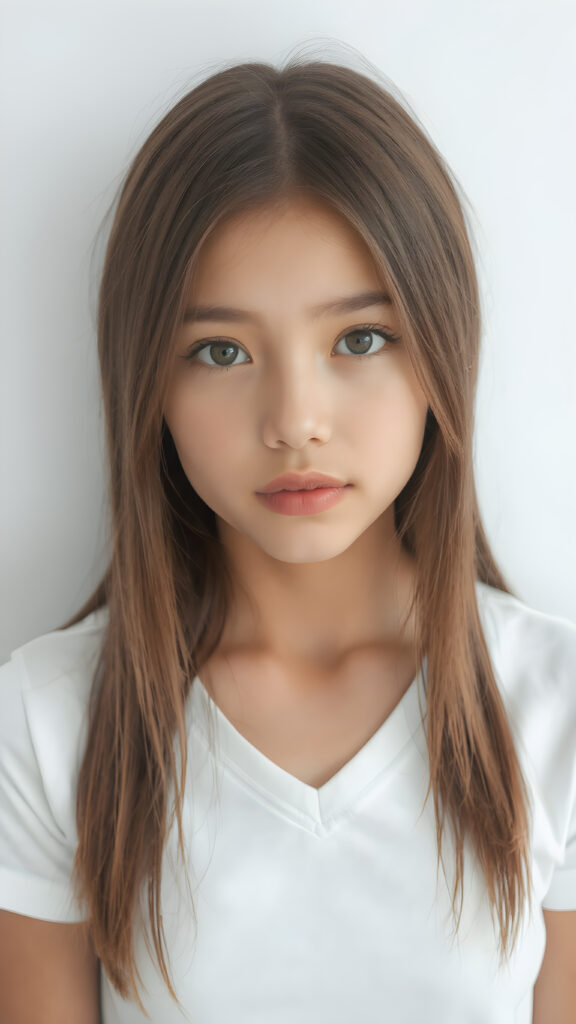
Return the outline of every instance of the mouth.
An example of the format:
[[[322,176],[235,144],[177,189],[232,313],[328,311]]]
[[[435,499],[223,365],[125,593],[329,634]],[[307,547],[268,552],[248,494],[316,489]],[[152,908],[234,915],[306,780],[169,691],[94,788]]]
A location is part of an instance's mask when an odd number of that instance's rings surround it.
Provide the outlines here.
[[[322,489],[341,488],[347,485],[339,478],[321,473],[311,472],[298,474],[294,473],[286,473],[274,479],[255,493],[264,494],[287,492],[301,492]]]
[[[310,488],[296,490],[282,489],[266,493],[256,492],[256,497],[266,508],[275,513],[286,516],[312,516],[327,511],[340,502],[352,485],[341,485],[339,486],[317,486]]]
[[[321,490],[334,489],[336,485],[331,485],[317,484],[312,487],[290,488],[283,488],[270,492],[263,492],[266,493],[307,493],[311,491]]]

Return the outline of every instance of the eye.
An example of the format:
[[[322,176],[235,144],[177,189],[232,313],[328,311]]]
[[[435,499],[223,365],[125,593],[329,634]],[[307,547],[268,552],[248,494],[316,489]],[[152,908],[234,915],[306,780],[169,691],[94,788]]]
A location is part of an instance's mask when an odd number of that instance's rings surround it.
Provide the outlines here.
[[[246,353],[237,343],[224,339],[216,339],[209,341],[194,344],[183,358],[191,362],[199,362],[212,369],[237,366],[250,361]],[[336,346],[346,343],[349,351],[337,353],[362,357],[375,354],[385,347],[384,343],[393,344],[400,341],[399,337],[376,325],[364,325],[348,331],[337,341]],[[383,343],[374,351],[369,351],[372,344],[371,336],[379,337]],[[241,353],[245,358],[237,362],[235,357]],[[348,337],[353,339],[350,347],[347,342]]]
[[[240,352],[246,355],[240,347],[235,343],[225,340],[212,340],[214,341],[204,342],[192,347],[184,358],[190,361],[198,361],[211,368],[219,367],[224,368],[239,364],[234,362],[235,355]],[[212,359],[212,350],[215,350],[216,356],[215,361],[210,362],[205,358],[199,358],[205,351]],[[247,358],[240,362],[249,361]]]
[[[352,338],[351,346],[348,347],[348,353],[343,354],[351,354],[360,356],[373,355],[375,351],[369,351],[372,343],[370,336],[378,336],[383,342],[387,342],[393,344],[400,341],[399,337],[374,325],[365,325],[346,332],[337,343],[337,345],[344,343],[348,345],[347,339]],[[375,350],[378,352],[385,346],[382,344]]]

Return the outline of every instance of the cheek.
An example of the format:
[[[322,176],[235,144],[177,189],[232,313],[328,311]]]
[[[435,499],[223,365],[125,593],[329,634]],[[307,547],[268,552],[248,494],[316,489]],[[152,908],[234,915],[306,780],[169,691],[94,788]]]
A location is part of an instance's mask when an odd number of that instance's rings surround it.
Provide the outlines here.
[[[388,395],[388,400],[384,402],[380,399],[364,411],[350,427],[350,449],[354,463],[358,468],[358,477],[376,501],[388,504],[401,492],[412,476],[418,462],[423,442],[426,420],[427,402],[402,388],[402,394]]]
[[[412,387],[406,381],[396,380],[394,386],[375,391],[366,401],[357,404],[347,417],[347,432],[352,445],[358,452],[361,459],[363,451],[369,457],[384,455],[389,462],[406,460],[419,455],[423,441],[428,404],[423,392]]]
[[[349,394],[342,397],[332,423],[332,443],[347,450],[350,458],[369,467],[378,465],[401,474],[415,466],[421,449],[426,421],[427,401],[419,387],[400,368],[384,382],[373,379],[374,389],[365,389],[363,402],[352,401]],[[175,387],[165,406],[165,420],[171,433],[183,467],[192,484],[194,478],[199,482],[213,475],[215,469],[227,469],[229,474],[245,465],[247,458],[254,454],[254,403],[239,396],[237,402],[233,401],[229,390],[220,396],[217,389],[184,388]]]
[[[220,466],[234,459],[241,433],[239,429],[237,412],[232,409],[229,402],[219,402],[212,392],[209,399],[195,391],[194,396],[179,391],[166,403],[164,416],[179,455],[183,467],[189,478]]]

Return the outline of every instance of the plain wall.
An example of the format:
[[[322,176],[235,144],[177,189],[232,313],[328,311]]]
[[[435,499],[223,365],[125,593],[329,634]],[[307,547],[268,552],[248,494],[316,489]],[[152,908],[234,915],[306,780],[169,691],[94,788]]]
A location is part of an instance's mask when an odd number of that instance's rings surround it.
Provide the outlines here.
[[[576,620],[576,402],[576,352],[573,309],[576,155],[574,116],[576,8],[563,0],[382,0],[274,2],[270,0],[184,2],[175,0],[84,0],[80,3],[15,0],[1,5],[1,335],[0,418],[1,433],[0,662],[20,643],[60,625],[83,602],[103,573],[106,536],[102,421],[95,344],[95,301],[106,230],[98,232],[128,164],[156,122],[178,97],[226,62],[254,59],[281,63],[293,50],[353,65],[357,50],[396,86],[446,158],[470,201],[485,319],[476,413],[475,459],[478,494],[488,536],[501,567],[520,597],[535,608]]]

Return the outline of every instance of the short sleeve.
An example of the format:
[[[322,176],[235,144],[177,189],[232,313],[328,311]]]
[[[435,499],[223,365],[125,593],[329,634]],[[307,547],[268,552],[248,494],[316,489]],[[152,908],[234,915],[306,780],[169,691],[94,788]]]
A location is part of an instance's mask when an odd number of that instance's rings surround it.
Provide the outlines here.
[[[48,796],[28,717],[23,686],[24,668],[18,650],[9,662],[0,667],[0,908],[28,916],[54,922],[76,922],[85,919],[84,909],[75,898],[71,882],[75,845],[56,819],[51,801]]]
[[[550,884],[541,904],[544,909],[557,910],[576,910],[576,624],[562,620],[558,626],[555,645],[550,644],[554,657],[553,669],[558,686],[557,691],[558,699],[554,706],[558,724],[553,734],[555,741],[548,758],[548,771],[542,775],[547,781],[548,804],[551,811],[552,833],[556,836],[555,864]]]
[[[542,903],[543,909],[558,910],[576,910],[576,800],[573,794],[570,822],[565,848],[565,853],[562,863],[556,867],[550,885]],[[576,735],[574,739],[575,755],[576,757]]]

